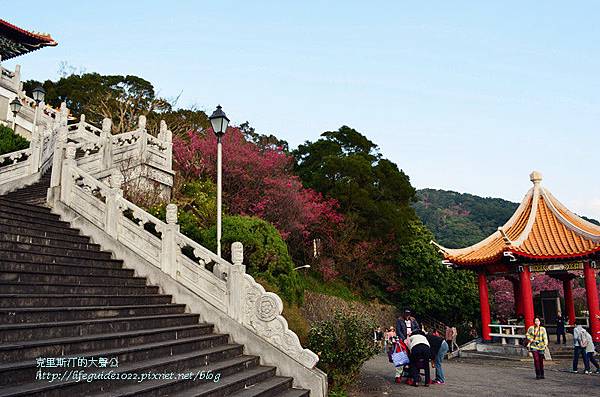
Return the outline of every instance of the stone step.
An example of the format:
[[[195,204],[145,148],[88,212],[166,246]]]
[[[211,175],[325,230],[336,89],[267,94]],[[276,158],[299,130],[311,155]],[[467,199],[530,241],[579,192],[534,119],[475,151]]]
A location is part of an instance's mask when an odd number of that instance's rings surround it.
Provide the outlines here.
[[[228,335],[217,334],[213,333],[206,334],[204,329],[195,325],[168,328],[164,329],[158,328],[130,331],[118,333],[98,334],[76,337],[47,339],[32,341],[17,342],[8,344],[0,344],[0,362],[4,363],[27,360],[34,360],[38,357],[54,357],[83,355],[89,351],[107,350],[146,344],[169,341],[180,339],[197,337],[203,340],[211,340],[211,346],[226,344],[228,340]]]
[[[0,196],[0,206],[4,206],[25,209],[29,211],[33,214],[39,212],[45,214],[52,214],[51,209],[46,207],[37,206],[23,203],[22,202],[8,199],[6,196]]]
[[[99,393],[92,394],[92,396],[99,397],[107,397],[116,395],[123,396],[138,396],[142,395],[151,396],[179,395],[175,392],[168,393],[166,388],[176,389],[193,388],[198,390],[204,387],[205,384],[215,383],[214,379],[215,374],[219,374],[218,382],[223,381],[228,377],[249,370],[258,368],[259,364],[259,359],[255,356],[247,356],[243,355],[208,364],[200,367],[197,364],[203,360],[198,361],[186,360],[185,365],[179,365],[178,372],[174,374],[179,378],[179,374],[190,376],[190,380],[181,380],[177,379],[169,380],[150,380],[136,384],[117,385],[117,387],[110,391],[104,390]],[[205,375],[210,372],[214,375],[212,380],[200,379],[203,370]],[[162,372],[166,370],[172,370],[172,367],[167,367],[162,366],[153,368],[154,371],[158,370]]]
[[[146,280],[144,277],[120,276],[111,276],[107,275],[99,276],[73,275],[45,273],[40,270],[34,272],[18,271],[7,272],[0,272],[0,282],[31,283],[44,283],[48,284],[61,283],[70,283],[82,285],[92,284],[93,285],[106,285],[123,286],[138,285],[142,286],[146,284]]]
[[[19,295],[21,294],[0,294],[0,308],[13,307],[32,307],[85,306],[121,306],[151,304],[162,304],[171,303],[172,299],[172,295],[83,295],[61,294]]]
[[[302,389],[297,389],[293,388],[295,389],[289,389],[280,394],[279,393],[279,397],[309,397],[310,395],[310,390]]]
[[[15,227],[19,227],[38,230],[47,233],[54,233],[64,235],[73,235],[80,236],[80,230],[66,226],[54,226],[46,224],[41,224],[36,222],[35,219],[16,219],[6,218],[0,217],[0,225]]]
[[[52,284],[42,283],[34,283],[4,282],[0,281],[0,293],[7,294],[34,294],[38,293],[59,294],[111,294],[128,295],[155,294],[159,292],[159,286],[137,285],[124,286],[114,285],[89,284],[85,285],[70,283],[56,283]]]
[[[67,372],[84,370],[89,373],[101,370],[108,371],[136,373],[169,371],[186,372],[203,363],[206,370],[208,364],[220,362],[242,356],[243,345],[234,344],[223,344],[216,346],[211,345],[214,340],[196,337],[109,350],[89,352],[82,356],[88,360],[95,358],[118,359],[118,368],[66,368]],[[15,363],[0,363],[0,379],[4,378],[7,385],[19,383],[19,379],[29,380],[29,382],[11,387],[0,388],[0,396],[31,396],[43,394],[44,396],[85,395],[90,395],[92,389],[110,389],[114,387],[124,386],[122,381],[112,380],[108,381],[98,380],[90,383],[84,382],[78,382],[72,378],[62,382],[49,383],[38,380],[32,382],[40,368],[36,368],[36,361],[29,360]],[[253,361],[246,359],[237,370],[242,370]],[[55,371],[63,372],[63,370],[54,368]],[[52,368],[42,368],[52,372]],[[136,379],[135,384],[139,384]]]
[[[112,259],[112,253],[104,251],[91,251],[83,249],[69,248],[34,244],[23,242],[6,241],[0,237],[0,251],[18,251],[24,253],[28,252],[61,256],[95,259]]]
[[[253,385],[240,392],[233,394],[237,397],[275,397],[286,391],[291,389],[293,378],[289,377],[274,376]]]
[[[208,334],[213,331],[213,324],[199,323],[199,314],[173,314],[131,317],[84,320],[40,323],[31,323],[0,325],[0,339],[5,343],[39,340],[44,339],[74,337],[114,332],[121,332],[150,329],[154,327],[163,328],[191,325],[196,325],[205,328]]]
[[[55,241],[67,241],[73,243],[90,243],[90,237],[79,235],[71,229],[65,229],[65,232],[51,231],[35,228],[30,225],[13,226],[0,223],[0,234],[13,235],[20,235],[34,237],[41,239],[51,239]]]
[[[27,204],[17,204],[13,202],[9,201],[0,201],[0,211],[24,216],[28,217],[32,217],[36,219],[42,219],[52,221],[60,221],[60,216],[56,214],[50,212],[40,211],[38,206],[31,205]]]
[[[84,266],[72,264],[48,264],[10,261],[10,262],[0,260],[0,272],[38,272],[49,273],[58,275],[60,274],[90,276],[109,276],[130,277],[134,275],[134,270],[130,269],[126,269],[119,267],[114,268],[106,267],[102,267]]]
[[[215,397],[231,395],[246,388],[272,377],[275,376],[276,368],[268,366],[260,366],[255,368],[232,375],[228,377],[222,378],[217,382],[212,382],[208,383],[201,388],[187,388],[187,390],[181,391],[181,386],[188,386],[179,381],[180,387],[178,388],[170,387],[166,390],[171,393],[177,392],[177,397]],[[141,394],[141,396],[150,396],[147,394]]]
[[[56,321],[66,321],[105,318],[111,318],[133,316],[144,316],[151,315],[183,313],[185,309],[185,305],[181,304],[158,304],[154,305],[104,306],[66,307],[28,308],[0,308],[0,324],[10,324],[33,323]]]
[[[123,262],[124,261],[116,259],[104,259],[84,257],[74,256],[66,256],[58,254],[45,253],[27,252],[16,250],[11,250],[5,249],[2,254],[2,259],[6,261],[14,261],[38,263],[59,264],[70,264],[102,267],[108,263],[117,264],[121,267]]]
[[[183,396],[188,397],[195,396],[212,397],[232,395],[248,387],[275,376],[275,367],[254,365],[254,363],[231,368],[230,363],[226,361],[214,365],[189,367],[184,373],[192,374],[192,379],[154,380],[123,386],[108,392],[104,391],[91,396],[98,397],[107,397],[117,395],[124,397],[134,397]],[[195,375],[203,372],[206,373],[219,374],[218,381],[203,379],[194,379]]]
[[[88,242],[74,241],[69,239],[49,237],[44,237],[23,233],[27,230],[23,229],[19,231],[9,232],[8,231],[0,232],[0,237],[1,241],[7,241],[15,243],[24,243],[36,245],[70,249],[83,250],[90,252],[97,252],[101,250],[101,245]]]
[[[0,208],[0,218],[20,221],[29,224],[39,225],[41,227],[49,226],[63,228],[70,228],[69,223],[64,221],[48,219],[35,216],[34,218],[31,214],[23,214],[17,213],[13,211],[6,211],[6,208]]]

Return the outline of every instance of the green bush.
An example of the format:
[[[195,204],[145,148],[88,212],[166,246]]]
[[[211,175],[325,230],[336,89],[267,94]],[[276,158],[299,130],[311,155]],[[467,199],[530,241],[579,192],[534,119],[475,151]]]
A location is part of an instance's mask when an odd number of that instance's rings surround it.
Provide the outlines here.
[[[0,125],[0,155],[17,151],[25,149],[29,147],[29,141],[14,132],[11,128],[4,126]]]
[[[230,258],[231,243],[238,241],[244,245],[244,263],[247,267],[247,272],[256,278],[263,279],[268,283],[275,286],[283,299],[290,303],[298,303],[303,301],[303,283],[298,274],[294,269],[294,265],[288,251],[288,247],[275,227],[271,224],[256,217],[234,216],[224,216],[222,224],[222,257]],[[208,229],[200,231],[200,243],[211,250],[216,251],[216,225]]]
[[[337,311],[332,319],[320,322],[313,326],[309,331],[307,347],[319,355],[318,367],[327,373],[332,392],[338,392],[343,391],[357,380],[361,366],[378,352],[378,348],[373,344],[372,337],[373,330],[376,326],[372,319],[354,314],[343,314]]]

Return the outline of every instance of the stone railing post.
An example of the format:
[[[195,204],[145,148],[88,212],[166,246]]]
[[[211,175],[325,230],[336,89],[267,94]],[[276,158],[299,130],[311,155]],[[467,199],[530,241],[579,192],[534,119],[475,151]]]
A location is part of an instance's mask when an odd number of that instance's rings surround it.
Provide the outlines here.
[[[113,168],[113,161],[112,138],[112,134],[111,130],[112,126],[112,120],[109,118],[104,118],[102,124],[102,132],[100,141],[102,146],[102,151],[101,170],[105,170]]]
[[[161,270],[171,276],[172,278],[177,279],[177,251],[178,247],[176,241],[176,235],[179,231],[180,227],[177,223],[177,205],[173,204],[168,204],[166,208],[166,225],[162,234],[161,265]]]
[[[82,114],[81,113],[79,122],[77,126],[77,133],[80,134],[85,134],[86,130],[85,129],[85,121],[86,119],[85,114]]]
[[[140,132],[140,157],[143,163],[146,159],[146,153],[147,143],[148,137],[147,139],[146,121],[146,117],[142,115],[140,116],[139,117],[138,125],[138,129]]]
[[[71,177],[71,170],[76,167],[76,162],[75,158],[76,154],[76,148],[74,142],[70,142],[66,145],[65,156],[66,157],[62,163],[60,191],[61,192],[60,197],[61,201],[67,205],[70,205],[72,200],[72,190],[73,180]]]
[[[232,265],[227,280],[227,289],[228,299],[227,306],[228,314],[241,324],[243,320],[244,292],[243,288],[244,278],[246,268],[243,264],[243,246],[241,242],[234,242],[231,246],[231,256]]]
[[[158,138],[162,141],[166,147],[166,164],[169,170],[173,169],[172,168],[172,132],[168,129],[165,121],[161,119],[160,126],[160,130]]]
[[[107,234],[118,240],[119,226],[121,215],[119,212],[119,199],[122,199],[123,193],[121,187],[124,181],[124,177],[119,170],[113,170],[110,179],[110,184],[111,190],[106,196],[106,205],[105,230]]]
[[[15,65],[14,75],[12,79],[13,81],[13,87],[17,93],[18,93],[21,88],[21,65],[16,64],[18,65]]]

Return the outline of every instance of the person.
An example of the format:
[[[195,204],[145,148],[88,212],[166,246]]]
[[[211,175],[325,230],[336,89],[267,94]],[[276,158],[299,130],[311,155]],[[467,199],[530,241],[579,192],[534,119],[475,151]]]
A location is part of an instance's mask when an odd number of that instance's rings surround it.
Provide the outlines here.
[[[457,340],[458,332],[456,327],[453,327],[451,328],[452,332],[452,342],[451,347],[452,345],[452,349],[454,352],[454,349],[459,350],[459,345],[458,347]]]
[[[378,326],[374,332],[374,340],[375,344],[380,350],[383,349],[383,332],[380,326]]]
[[[556,328],[557,344],[561,344],[561,335],[563,340],[563,344],[566,344],[565,322],[565,318],[563,317],[561,312],[558,312],[557,315],[556,324]]]
[[[573,331],[574,352],[572,372],[577,374],[578,368],[579,355],[583,356],[585,370],[586,374],[590,372],[588,357],[586,353],[587,339],[584,334],[585,331],[581,325],[577,325]]]
[[[594,356],[595,352],[595,347],[592,336],[587,330],[583,329],[583,336],[587,342],[585,349],[586,355],[589,363],[593,364],[596,368],[595,374],[600,373],[600,366],[598,362]],[[592,366],[588,364],[590,371]]]
[[[445,329],[445,339],[450,348],[450,351],[454,351],[453,350],[452,342],[453,332],[451,327],[447,325]]]
[[[418,323],[411,315],[411,310],[406,309],[403,316],[399,317],[396,324],[396,333],[399,338],[404,341],[414,332],[421,329]]]
[[[424,333],[421,330],[411,331],[411,335],[409,336],[407,345],[410,351],[409,358],[412,381],[412,385],[416,387],[418,386],[419,376],[419,371],[418,364],[421,363],[424,365],[425,377],[425,386],[428,387],[430,383],[430,377],[429,360],[431,356],[431,352],[429,343]]]
[[[432,367],[435,366],[436,371],[436,375],[434,383],[443,385],[445,382],[445,375],[442,366],[442,362],[445,356],[449,349],[447,341],[439,335],[435,335],[436,332],[426,335],[427,341],[429,342],[431,354],[432,363]]]
[[[545,350],[548,344],[548,339],[545,327],[541,326],[541,322],[539,318],[535,318],[534,325],[529,327],[526,334],[528,342],[528,347],[533,356],[536,375],[536,379],[544,379],[544,368],[543,363]]]
[[[384,333],[383,336],[383,350],[384,352],[388,351],[388,346],[391,346],[391,339],[395,334],[393,330],[393,328],[386,328]]]

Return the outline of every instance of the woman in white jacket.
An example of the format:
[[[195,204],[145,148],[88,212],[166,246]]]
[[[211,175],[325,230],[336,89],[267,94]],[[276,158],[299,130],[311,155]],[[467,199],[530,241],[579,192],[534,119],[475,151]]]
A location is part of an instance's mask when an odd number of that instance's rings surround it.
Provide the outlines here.
[[[418,386],[419,374],[419,369],[416,367],[419,362],[425,371],[425,386],[428,387],[430,383],[430,375],[429,360],[431,355],[429,343],[422,330],[413,331],[410,337],[409,336],[407,345],[410,351],[410,356],[409,354],[411,374],[413,379],[413,386]]]
[[[595,352],[595,346],[593,340],[592,335],[584,329],[583,332],[583,336],[587,341],[587,345],[585,346],[586,356],[587,354],[588,363],[589,363],[593,364],[596,368],[595,374],[596,373],[600,373],[600,366],[598,362],[594,356]],[[591,364],[587,369],[591,370]],[[592,371],[587,371],[590,372]]]

